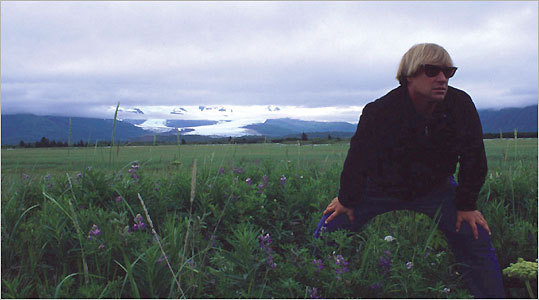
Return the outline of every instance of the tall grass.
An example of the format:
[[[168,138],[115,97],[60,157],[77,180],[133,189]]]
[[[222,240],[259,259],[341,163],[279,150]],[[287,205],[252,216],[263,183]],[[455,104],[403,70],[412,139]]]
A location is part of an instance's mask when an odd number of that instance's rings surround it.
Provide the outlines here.
[[[109,164],[112,163],[112,153],[114,148],[115,136],[115,132],[117,120],[117,114],[119,109],[120,103],[120,101],[118,101],[118,103],[116,107],[113,122],[113,126],[112,130],[111,143],[109,155]],[[97,146],[97,141],[96,144]]]
[[[178,160],[181,160],[181,155],[180,138],[180,132],[179,128],[176,128],[177,140],[178,157]]]
[[[424,215],[407,212],[393,212],[376,217],[359,233],[340,232],[324,233],[316,241],[312,235],[323,209],[338,191],[338,180],[347,147],[343,145],[320,147],[267,145],[182,146],[182,162],[193,161],[192,169],[169,164],[177,156],[177,146],[155,147],[151,156],[145,148],[125,148],[111,167],[104,161],[97,161],[90,167],[83,165],[71,174],[54,174],[48,179],[34,171],[29,178],[2,176],[2,298],[47,298],[60,297],[95,298],[297,298],[308,297],[341,298],[471,298],[460,277],[455,272],[455,259],[434,222]],[[518,154],[511,140],[485,141],[489,161],[489,173],[477,203],[491,227],[493,243],[503,269],[519,257],[532,261],[537,255],[537,144],[517,138]],[[503,278],[508,297],[521,298],[529,295],[523,282]],[[134,227],[137,214],[145,214],[149,228]],[[97,151],[97,157],[106,149],[74,150],[71,158]],[[94,223],[99,227],[101,234],[86,238]],[[2,175],[11,173],[2,156]],[[134,160],[141,162],[136,171],[128,172]],[[166,157],[163,163],[151,158],[155,155]],[[392,236],[394,241],[385,241],[385,236]],[[343,259],[347,264],[347,272],[342,267]],[[280,178],[284,175],[287,179],[283,185]],[[25,170],[17,166],[15,173]],[[43,162],[54,160],[41,157]],[[33,162],[37,171],[40,164]]]
[[[68,135],[68,156],[70,152],[69,149],[70,148],[72,144],[71,140],[72,136],[72,121],[70,116],[69,120]]]

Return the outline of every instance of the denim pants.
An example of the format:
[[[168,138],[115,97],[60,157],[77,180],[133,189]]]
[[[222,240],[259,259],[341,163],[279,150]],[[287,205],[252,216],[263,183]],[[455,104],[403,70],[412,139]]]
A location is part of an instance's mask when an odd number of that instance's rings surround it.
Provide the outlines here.
[[[410,210],[423,213],[434,219],[439,208],[441,208],[437,216],[438,227],[445,235],[449,245],[457,260],[463,267],[462,271],[463,277],[470,291],[475,298],[505,298],[501,271],[488,232],[479,225],[477,225],[479,236],[477,240],[473,237],[472,229],[468,223],[462,221],[460,231],[456,233],[456,208],[453,201],[457,184],[452,176],[427,195],[410,202],[387,196],[382,196],[378,193],[367,190],[366,195],[361,203],[354,208],[354,220],[352,224],[345,214],[341,214],[326,225],[325,221],[331,213],[324,215],[318,225],[314,235],[318,238],[322,229],[329,232],[342,229],[358,232],[364,224],[376,216],[390,211],[403,210]]]

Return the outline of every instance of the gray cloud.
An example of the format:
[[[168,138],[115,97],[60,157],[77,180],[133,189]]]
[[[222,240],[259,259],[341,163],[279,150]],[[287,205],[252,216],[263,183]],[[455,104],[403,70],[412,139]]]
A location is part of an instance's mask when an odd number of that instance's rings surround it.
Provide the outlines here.
[[[309,107],[363,105],[381,96],[398,83],[394,78],[400,57],[413,43],[434,42],[443,45],[451,54],[459,70],[450,84],[470,92],[478,108],[518,106],[537,103],[538,19],[537,2],[211,2],[1,2],[2,113],[32,112],[42,114],[103,116],[103,107],[113,106],[119,101],[126,107],[200,105],[293,105]]]

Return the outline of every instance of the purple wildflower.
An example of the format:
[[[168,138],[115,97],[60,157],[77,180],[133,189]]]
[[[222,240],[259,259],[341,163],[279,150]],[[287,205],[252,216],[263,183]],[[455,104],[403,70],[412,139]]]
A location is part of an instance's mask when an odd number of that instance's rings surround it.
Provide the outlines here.
[[[211,236],[209,232],[206,232],[205,237],[205,239],[210,241],[211,242],[211,246],[214,247],[215,247],[216,243],[216,238],[215,234],[211,234]]]
[[[225,173],[225,169],[222,167],[220,167],[219,170],[219,174],[222,175]]]
[[[82,174],[80,173],[77,174],[77,179],[78,179],[82,178]]]
[[[162,263],[164,262],[167,267],[169,266],[166,259],[165,258],[169,259],[168,258],[167,256],[160,256],[162,257],[158,259],[157,263],[161,264]]]
[[[376,290],[381,288],[382,286],[383,285],[379,282],[377,282],[375,283],[370,285],[370,289]]]
[[[260,242],[260,247],[264,247],[264,245],[271,245],[272,241],[271,237],[269,233],[266,233],[264,236],[264,230],[262,230],[262,234],[259,238]]]
[[[48,174],[43,178],[47,181],[49,181],[51,178],[51,176],[52,175]]]
[[[315,271],[316,273],[324,268],[323,263],[321,259],[314,259],[312,263],[313,263],[313,266],[314,264],[316,268]]]
[[[282,175],[280,179],[280,183],[282,187],[283,185],[283,188],[286,184],[287,178],[286,179],[285,175]]]
[[[251,178],[247,178],[245,181],[249,186],[252,185],[252,179]]]
[[[413,265],[413,263],[412,262],[408,262],[406,263],[406,267],[408,270],[412,269]]]
[[[265,187],[263,183],[259,183],[261,184],[258,184],[257,189],[258,187],[258,191],[261,195],[263,193],[264,187]]]
[[[267,186],[269,181],[269,177],[267,175],[263,175],[262,178],[262,182],[257,186],[259,194],[260,192],[260,195]]]
[[[134,162],[131,167],[128,171],[129,174],[131,174],[131,178],[137,183],[140,177],[138,174],[138,171],[139,167],[138,162]]]
[[[134,219],[135,223],[133,226],[133,230],[144,230],[146,228],[146,224],[144,223],[143,222],[143,217],[139,214],[138,213]]]
[[[234,167],[233,172],[235,174],[243,174],[244,172],[243,168],[240,168]]]
[[[102,234],[102,233],[96,224],[93,224],[93,225],[90,231],[89,230],[88,239],[90,240],[94,237]]]
[[[273,269],[275,269],[276,268],[276,264],[277,263],[273,262],[273,256],[271,253],[268,257],[268,259],[266,261],[269,266]]]
[[[23,174],[23,180],[29,180],[30,178],[31,177],[27,174],[23,173],[22,176]]]
[[[442,292],[446,294],[450,293],[451,289],[450,291],[450,288],[444,288]]]
[[[260,247],[264,249],[268,257],[266,261],[268,265],[272,268],[276,268],[276,264],[273,261],[273,257],[272,252],[273,252],[270,246],[272,242],[271,236],[268,233],[264,235],[264,230],[262,230],[262,234],[259,238],[260,242]]]
[[[104,250],[105,249],[105,245],[102,243],[101,243],[98,248],[101,250]]]
[[[316,287],[312,287],[307,289],[309,296],[310,299],[321,299],[321,297],[318,293],[318,289]]]
[[[337,267],[335,271],[337,276],[337,279],[342,279],[341,276],[344,273],[349,271],[347,267],[348,263],[344,258],[343,256],[339,254],[340,255],[335,256],[335,263]]]
[[[122,197],[120,195],[115,198],[115,199],[117,203],[120,203],[122,201]]]
[[[390,271],[391,267],[391,258],[390,253],[389,251],[385,251],[386,256],[380,256],[380,259],[378,265],[383,271],[388,272]]]

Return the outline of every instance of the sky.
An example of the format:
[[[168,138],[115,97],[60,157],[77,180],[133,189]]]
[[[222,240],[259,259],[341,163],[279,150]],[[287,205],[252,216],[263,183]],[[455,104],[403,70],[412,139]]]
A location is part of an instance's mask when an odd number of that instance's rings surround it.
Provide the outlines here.
[[[414,44],[426,42],[439,44],[449,52],[458,71],[448,84],[469,93],[478,109],[495,109],[533,105],[538,103],[538,1],[496,1],[428,1],[258,2],[93,2],[81,1],[65,2],[21,2],[1,1],[1,114],[29,113],[47,115],[113,118],[116,106],[120,102],[119,119],[165,119],[260,120],[285,117],[307,120],[357,122],[364,106],[398,86],[395,76],[402,55]]]

